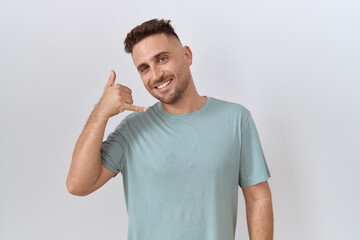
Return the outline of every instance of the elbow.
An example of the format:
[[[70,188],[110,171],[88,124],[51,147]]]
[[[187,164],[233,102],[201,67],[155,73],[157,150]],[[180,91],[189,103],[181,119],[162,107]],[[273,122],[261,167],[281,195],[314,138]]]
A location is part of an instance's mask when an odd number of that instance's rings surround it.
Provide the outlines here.
[[[89,194],[89,192],[87,191],[85,191],[79,187],[69,181],[69,179],[67,179],[66,184],[67,191],[71,194],[77,196],[85,196]]]

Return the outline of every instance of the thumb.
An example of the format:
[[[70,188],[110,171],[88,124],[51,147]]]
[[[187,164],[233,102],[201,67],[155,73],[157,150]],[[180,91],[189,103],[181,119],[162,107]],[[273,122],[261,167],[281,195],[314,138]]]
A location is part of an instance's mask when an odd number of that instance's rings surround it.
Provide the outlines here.
[[[116,75],[114,70],[111,70],[111,74],[108,80],[106,86],[105,84],[104,90],[105,90],[109,88],[114,85],[115,79],[116,79]]]

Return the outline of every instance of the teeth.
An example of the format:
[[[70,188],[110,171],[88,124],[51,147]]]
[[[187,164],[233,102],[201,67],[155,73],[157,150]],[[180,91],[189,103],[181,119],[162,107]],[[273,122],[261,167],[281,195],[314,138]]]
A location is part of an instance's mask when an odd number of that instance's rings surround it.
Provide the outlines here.
[[[171,81],[170,79],[169,81],[168,81],[157,87],[159,89],[163,88],[168,85]]]

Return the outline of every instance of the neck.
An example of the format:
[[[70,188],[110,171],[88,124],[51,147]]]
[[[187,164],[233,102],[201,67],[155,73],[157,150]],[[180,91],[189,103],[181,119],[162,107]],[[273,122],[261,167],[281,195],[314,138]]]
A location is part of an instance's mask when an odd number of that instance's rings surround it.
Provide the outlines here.
[[[195,111],[199,109],[205,104],[206,100],[207,100],[205,96],[200,96],[197,91],[194,84],[193,80],[191,79],[188,86],[186,90],[180,97],[176,103],[170,104],[166,104],[162,102],[161,103],[163,108],[168,112],[174,114],[182,114],[189,113]]]

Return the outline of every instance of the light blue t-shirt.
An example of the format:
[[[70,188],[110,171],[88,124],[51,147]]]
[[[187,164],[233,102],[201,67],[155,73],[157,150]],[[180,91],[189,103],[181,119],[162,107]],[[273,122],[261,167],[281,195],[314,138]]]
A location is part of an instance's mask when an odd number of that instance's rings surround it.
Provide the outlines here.
[[[121,172],[122,176],[128,217],[128,240],[234,240],[237,216],[238,198],[238,187],[244,188],[268,180],[271,176],[263,152],[255,125],[249,110],[241,105],[207,96],[206,103],[199,109],[193,112],[184,114],[172,114],[166,111],[159,101],[147,109],[147,113],[134,112],[126,116],[123,120],[102,144],[101,150],[102,162],[105,167],[114,172]]]

